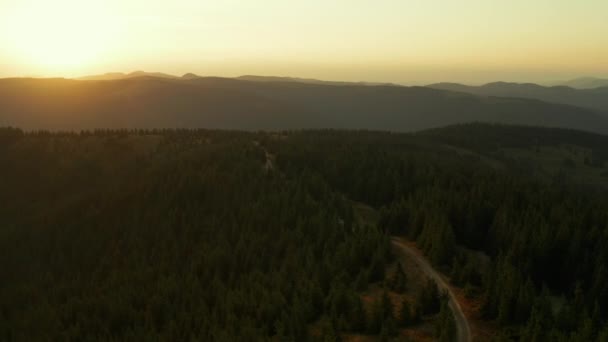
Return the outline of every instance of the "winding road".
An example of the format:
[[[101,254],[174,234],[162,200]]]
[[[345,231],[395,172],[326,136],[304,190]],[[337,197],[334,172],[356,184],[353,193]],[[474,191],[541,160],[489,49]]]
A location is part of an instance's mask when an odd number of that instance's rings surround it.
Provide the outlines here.
[[[449,299],[448,304],[454,316],[457,330],[457,341],[462,342],[471,342],[472,340],[471,332],[469,324],[456,297],[451,288],[443,278],[421,254],[398,238],[393,237],[391,240],[392,245],[403,254],[413,259],[423,272],[429,277],[434,280],[441,291],[445,291],[448,295]]]

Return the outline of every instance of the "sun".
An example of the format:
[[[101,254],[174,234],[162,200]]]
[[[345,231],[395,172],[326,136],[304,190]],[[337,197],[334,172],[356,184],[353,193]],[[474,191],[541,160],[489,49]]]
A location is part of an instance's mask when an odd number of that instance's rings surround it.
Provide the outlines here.
[[[111,49],[117,35],[117,28],[100,2],[67,0],[51,1],[46,0],[30,1],[18,1],[8,13],[4,35],[8,35],[9,44],[5,47],[24,64],[50,74],[67,74],[87,68],[93,64],[100,63]]]

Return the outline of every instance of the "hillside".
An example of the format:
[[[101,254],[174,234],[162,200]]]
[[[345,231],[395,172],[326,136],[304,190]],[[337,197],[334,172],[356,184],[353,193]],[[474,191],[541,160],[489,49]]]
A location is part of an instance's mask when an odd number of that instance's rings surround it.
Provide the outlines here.
[[[537,99],[547,102],[565,104],[594,109],[608,112],[608,87],[589,89],[577,89],[565,86],[546,87],[535,84],[524,84],[500,82],[496,82],[480,86],[470,86],[452,83],[441,83],[429,85],[430,88],[467,93],[483,96],[493,96],[515,98],[520,98]]]
[[[320,128],[386,130],[406,132],[472,121],[571,128],[608,133],[608,119],[590,110],[523,99],[487,98],[421,87],[305,84],[298,82],[258,82],[219,78],[198,78],[170,79],[146,76],[119,80],[101,81],[82,81],[62,79],[0,79],[0,125],[21,127],[27,129],[72,130],[102,128],[213,128],[247,130],[311,129]]]
[[[411,134],[330,130],[256,133],[200,130],[108,131],[73,133],[26,132],[0,128],[0,164],[0,195],[0,334],[2,341],[85,340],[323,341],[336,339],[377,341],[399,336],[454,341],[454,325],[435,283],[419,275],[415,265],[390,253],[390,234],[417,248],[461,295],[477,305],[462,309],[478,323],[494,327],[480,340],[601,341],[608,339],[608,294],[606,290],[608,257],[608,136],[569,130],[480,124],[465,124]]]

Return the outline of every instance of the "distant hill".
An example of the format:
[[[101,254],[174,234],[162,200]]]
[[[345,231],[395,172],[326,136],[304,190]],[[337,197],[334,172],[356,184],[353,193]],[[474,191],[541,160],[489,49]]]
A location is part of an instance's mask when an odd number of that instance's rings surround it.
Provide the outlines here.
[[[135,71],[130,73],[108,73],[100,75],[94,75],[77,78],[77,80],[116,80],[132,78],[143,77],[168,78],[166,79],[176,79],[179,77],[168,74],[156,72]],[[186,74],[189,75],[194,75],[192,74]]]
[[[311,84],[332,85],[340,86],[345,85],[367,85],[371,86],[384,85],[388,85],[397,86],[397,85],[389,83],[358,82],[327,81],[305,78],[284,77],[270,76],[245,75],[236,78],[240,80],[263,82],[294,82]]]
[[[182,79],[194,79],[199,78],[201,77],[197,75],[192,73],[187,73],[182,76]]]
[[[261,82],[294,82],[310,84],[337,85],[395,85],[388,83],[358,82],[325,81],[314,79],[290,77],[264,76],[249,75],[240,76],[235,78],[239,80]],[[75,79],[88,81],[95,80],[117,80],[140,77],[162,78],[169,79],[180,79],[180,78],[179,76],[156,72],[135,71],[130,73],[109,73],[98,75],[94,75],[77,78]],[[186,73],[181,78],[181,79],[192,79],[201,78],[201,76],[191,73]]]
[[[538,99],[544,101],[586,107],[599,110],[608,111],[608,87],[589,89],[576,89],[565,86],[546,87],[535,84],[527,83],[523,84],[517,83],[496,82],[480,86],[470,86],[454,83],[440,83],[429,85],[430,88],[461,92],[485,96],[493,96]]]
[[[573,88],[582,89],[590,89],[602,87],[608,87],[608,79],[597,78],[593,77],[584,77],[562,82],[556,85],[561,85],[568,86]]]
[[[274,130],[326,128],[401,131],[413,131],[467,122],[490,122],[538,126],[561,127],[608,133],[608,119],[594,111],[571,106],[547,103],[536,100],[485,97],[421,87],[306,84],[299,82],[262,82],[210,77],[185,78],[135,77],[108,81],[82,81],[63,79],[0,79],[0,126],[15,126],[28,129],[70,130],[104,128],[211,128],[249,130]]]

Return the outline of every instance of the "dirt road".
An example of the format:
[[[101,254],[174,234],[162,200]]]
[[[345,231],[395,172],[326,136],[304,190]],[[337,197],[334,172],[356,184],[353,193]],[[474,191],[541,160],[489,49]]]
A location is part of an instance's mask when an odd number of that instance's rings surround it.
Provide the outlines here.
[[[448,304],[454,316],[457,330],[457,341],[462,342],[471,342],[472,340],[469,324],[455,295],[448,284],[436,270],[435,270],[427,259],[414,249],[406,244],[401,239],[392,237],[391,241],[398,251],[413,259],[420,268],[425,274],[436,282],[440,291],[444,291],[448,294],[449,300]]]

